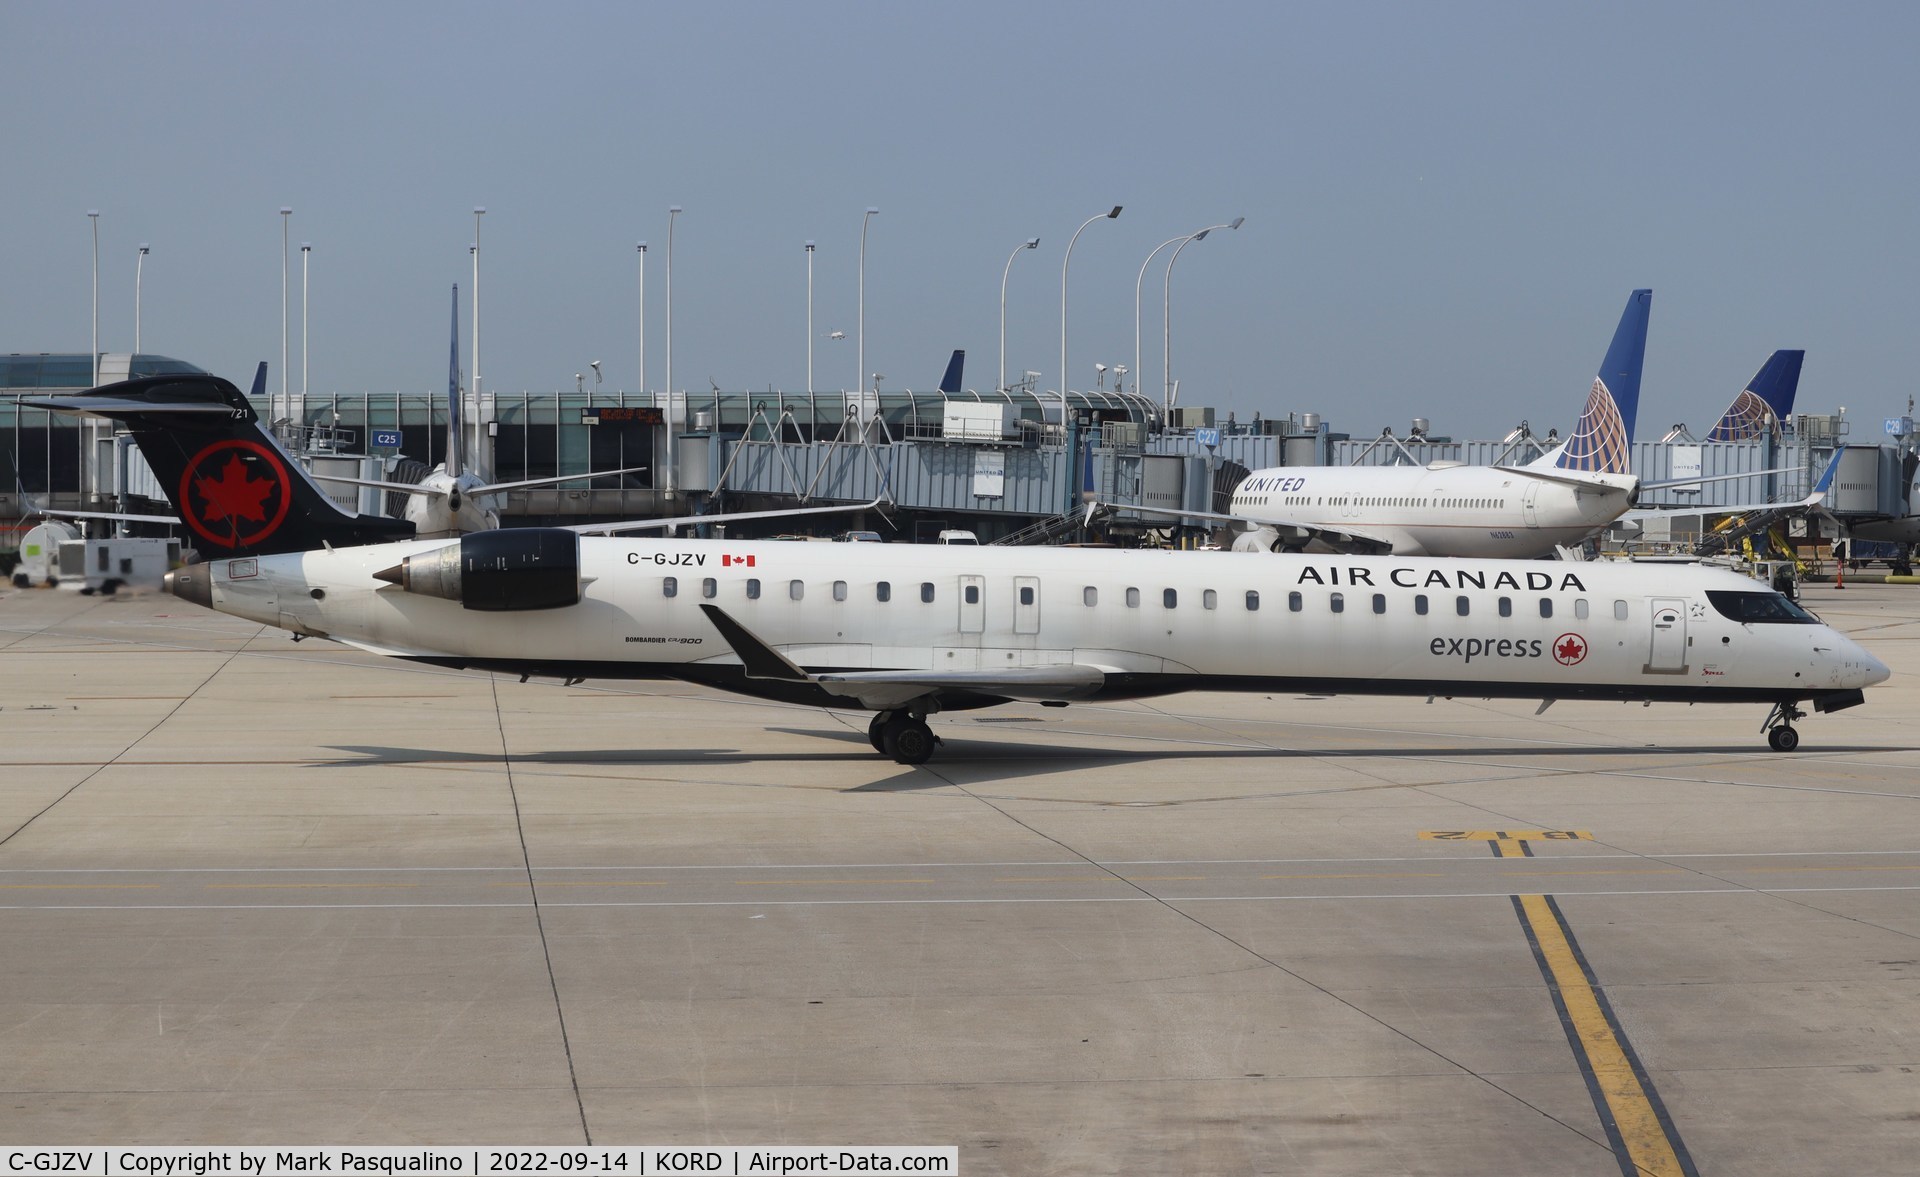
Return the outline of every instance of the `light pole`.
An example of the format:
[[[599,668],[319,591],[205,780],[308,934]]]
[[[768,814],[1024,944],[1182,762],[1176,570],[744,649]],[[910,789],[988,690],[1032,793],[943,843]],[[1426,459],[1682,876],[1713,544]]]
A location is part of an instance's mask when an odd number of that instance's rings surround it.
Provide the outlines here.
[[[484,206],[477,206],[473,209],[475,224],[473,242],[471,251],[473,268],[471,298],[472,339],[471,346],[471,404],[474,412],[470,415],[463,413],[463,418],[470,417],[476,427],[479,413],[481,382],[480,353],[480,326],[479,253],[481,217],[487,212]]]
[[[1080,233],[1089,225],[1102,218],[1115,219],[1120,215],[1123,206],[1115,205],[1109,212],[1088,218],[1075,232],[1063,259],[1062,271],[1061,294],[1060,380],[1061,424],[1066,424],[1068,413],[1067,330],[1067,308],[1068,268],[1073,247]]]
[[[138,354],[141,348],[142,298],[143,260],[149,254],[149,244],[142,242],[138,247],[138,254],[136,266],[136,334],[134,352]]]
[[[99,383],[98,314],[98,218],[100,214],[97,209],[90,209],[87,213],[90,220],[93,243],[92,280],[92,350],[93,354],[90,387],[97,387]]]
[[[302,393],[304,405],[309,392],[309,334],[310,322],[309,299],[309,260],[312,247],[310,242],[303,242],[301,246],[303,262],[302,266],[303,322],[302,350],[303,366]]]
[[[1003,272],[1000,306],[1000,350],[998,391],[1005,393],[1007,389],[1005,361],[1006,341],[1006,288],[1012,262],[1022,249],[1037,249],[1040,239],[1036,237],[1026,241],[1011,252]]]
[[[665,491],[670,496],[675,492],[677,477],[677,445],[673,415],[675,398],[673,347],[673,265],[675,217],[684,210],[681,205],[669,207],[669,232],[667,252],[666,284],[667,290],[666,329],[667,406],[665,416],[667,436],[668,468],[666,472]]]
[[[1167,247],[1185,239],[1185,234],[1168,239],[1156,247],[1143,262],[1136,280],[1134,373],[1136,378],[1136,389],[1144,369],[1141,363],[1141,320],[1142,290],[1145,272],[1153,259],[1161,251]]]
[[[647,241],[641,241],[636,244],[639,261],[639,280],[638,284],[639,302],[639,391],[646,392],[646,378],[645,350],[646,346],[645,293],[646,286],[645,277],[647,249]]]
[[[807,390],[810,397],[814,394],[814,257],[816,247],[815,240],[806,240],[805,247],[807,266]]]
[[[864,407],[864,390],[867,377],[866,372],[864,345],[864,285],[867,230],[871,217],[881,211],[876,207],[868,207],[863,217],[859,262],[859,299],[857,333],[858,366],[855,391]]]
[[[282,316],[282,364],[280,370],[280,405],[274,409],[275,424],[269,427],[277,432],[279,420],[290,411],[290,402],[288,398],[288,277],[289,263],[288,228],[292,207],[282,206],[279,211],[282,218],[283,237]]]
[[[1217,229],[1237,230],[1246,219],[1242,216],[1226,224],[1210,226],[1191,235],[1176,248],[1170,258],[1165,276],[1163,298],[1163,422],[1170,418],[1173,396],[1173,387],[1170,374],[1170,293],[1172,269],[1181,251],[1191,242],[1201,240],[1209,233]]]

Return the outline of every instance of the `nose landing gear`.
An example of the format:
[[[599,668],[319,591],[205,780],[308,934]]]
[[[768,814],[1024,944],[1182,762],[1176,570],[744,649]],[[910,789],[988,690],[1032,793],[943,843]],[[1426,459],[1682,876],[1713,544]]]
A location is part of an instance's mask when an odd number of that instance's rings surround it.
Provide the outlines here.
[[[1766,732],[1770,748],[1777,752],[1793,752],[1799,745],[1799,736],[1792,724],[1807,714],[1793,702],[1776,703],[1763,725],[1762,730]]]

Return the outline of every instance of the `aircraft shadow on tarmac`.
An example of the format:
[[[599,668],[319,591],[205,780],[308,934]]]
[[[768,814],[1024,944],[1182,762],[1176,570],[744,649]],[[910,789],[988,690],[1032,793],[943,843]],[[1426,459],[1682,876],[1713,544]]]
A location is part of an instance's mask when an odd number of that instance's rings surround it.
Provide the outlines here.
[[[993,764],[1004,775],[1040,774],[1064,768],[1165,761],[1293,760],[1390,758],[1475,761],[1517,759],[1552,762],[1580,758],[1617,761],[1646,756],[1779,757],[1756,744],[1698,745],[1595,745],[1426,747],[1383,745],[1361,748],[1147,747],[1131,750],[1008,742],[969,735],[945,740],[931,767]],[[828,751],[763,751],[747,748],[566,749],[511,753],[506,759],[512,764],[577,767],[742,765],[846,762],[871,765],[878,759],[863,732],[774,727],[767,732],[829,740],[847,747]],[[447,749],[336,745],[332,748],[355,759],[315,761],[311,767],[352,768],[375,766],[498,764],[501,754]],[[1820,754],[1902,752],[1913,748],[1857,745],[1822,746],[1808,750]],[[899,768],[932,788],[944,784],[935,773],[915,774],[906,765]],[[899,777],[855,787],[854,791],[902,787]]]

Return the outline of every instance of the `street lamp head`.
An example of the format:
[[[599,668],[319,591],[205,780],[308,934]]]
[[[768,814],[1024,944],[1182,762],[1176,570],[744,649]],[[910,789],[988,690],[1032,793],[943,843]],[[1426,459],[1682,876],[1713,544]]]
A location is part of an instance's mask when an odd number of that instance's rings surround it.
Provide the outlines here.
[[[1122,206],[1116,204],[1107,215],[1108,219],[1115,219],[1121,214]]]
[[[476,216],[485,214],[487,210],[484,206],[475,206],[473,211]]]
[[[96,218],[100,215],[99,210],[95,209],[89,209],[86,214],[91,218]]]
[[[816,248],[816,244],[814,240],[808,240],[804,243],[804,247],[807,252],[814,252]]]
[[[311,242],[302,242],[300,248],[303,253],[307,253],[311,251],[312,247]],[[145,252],[144,246],[141,252]]]
[[[601,361],[595,360],[596,361],[591,361],[589,366],[597,372],[601,369]]]
[[[148,243],[139,243],[138,250],[139,254],[146,255],[151,251]]]
[[[673,206],[670,206],[668,210],[670,214],[676,214],[682,212],[683,210],[682,206],[677,205]]]
[[[279,211],[282,216],[287,216],[291,214],[293,210],[290,206],[282,206]]]
[[[1028,239],[1025,244],[1025,248],[1030,249],[1037,249],[1041,239],[1037,238]]]
[[[1229,223],[1228,228],[1236,230],[1243,224],[1246,218],[1243,216],[1239,216]]]
[[[1203,239],[1213,230],[1209,229],[1205,229],[1200,231],[1193,236],[1192,240],[1198,241]]]
[[[878,214],[881,210],[877,207],[871,207],[871,206],[866,209],[866,215],[871,215]]]
[[[649,244],[645,241],[641,241],[637,243],[637,251],[644,254],[647,250]]]

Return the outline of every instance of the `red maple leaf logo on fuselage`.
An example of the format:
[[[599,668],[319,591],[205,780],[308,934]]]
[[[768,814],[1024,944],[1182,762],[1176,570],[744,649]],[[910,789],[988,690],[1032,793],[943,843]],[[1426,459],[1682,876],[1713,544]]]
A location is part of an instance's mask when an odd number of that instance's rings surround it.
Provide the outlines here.
[[[1575,634],[1567,633],[1557,639],[1553,649],[1554,658],[1561,664],[1571,666],[1583,661],[1587,651],[1587,646],[1583,638]]]
[[[216,478],[199,477],[194,480],[195,487],[207,504],[202,518],[209,522],[226,519],[244,519],[259,523],[266,519],[265,501],[277,484],[271,479],[253,479],[238,454],[231,454]]]

